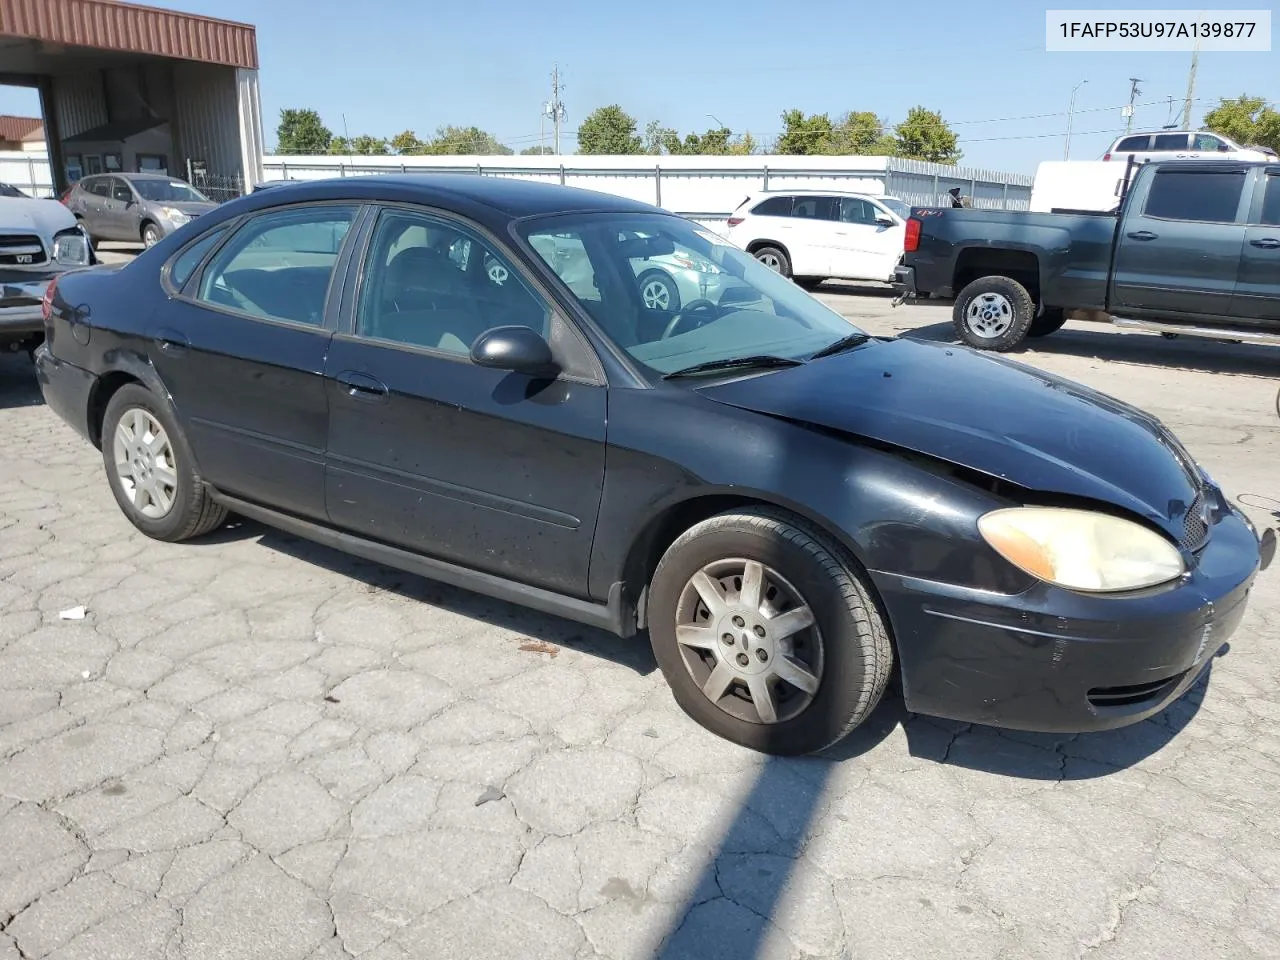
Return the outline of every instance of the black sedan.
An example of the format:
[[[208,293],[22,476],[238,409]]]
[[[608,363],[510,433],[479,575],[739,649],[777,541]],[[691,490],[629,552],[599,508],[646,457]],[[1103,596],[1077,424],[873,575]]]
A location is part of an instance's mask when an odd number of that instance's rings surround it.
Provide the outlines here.
[[[369,177],[283,185],[222,205],[119,269],[92,268],[63,276],[50,295],[38,373],[48,404],[102,451],[109,486],[126,517],[148,537],[175,542],[211,532],[232,511],[367,558],[628,635],[647,629],[656,658],[683,709],[715,733],[758,750],[787,754],[823,749],[868,717],[897,669],[910,711],[1029,730],[1082,731],[1122,726],[1160,711],[1194,682],[1237,625],[1264,552],[1256,531],[1157,419],[1115,400],[1008,360],[949,346],[873,337],[701,226],[640,203],[546,184],[447,175]],[[636,276],[670,262],[693,265],[714,292],[667,312],[642,297]]]

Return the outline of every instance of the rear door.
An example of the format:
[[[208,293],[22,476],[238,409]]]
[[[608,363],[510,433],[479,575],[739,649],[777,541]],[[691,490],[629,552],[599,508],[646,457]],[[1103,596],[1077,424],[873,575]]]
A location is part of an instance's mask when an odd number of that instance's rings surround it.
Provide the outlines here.
[[[604,480],[607,390],[589,345],[551,306],[541,291],[498,243],[472,226],[434,212],[389,206],[380,214],[367,243],[358,290],[352,298],[351,320],[335,338],[325,366],[330,409],[326,480],[328,511],[333,523],[358,534],[461,565],[562,592],[586,595],[589,557]],[[478,335],[489,328],[511,324],[532,327],[550,342],[564,372],[552,382],[472,364],[469,350]],[[536,247],[555,261],[555,243]]]
[[[1187,318],[1210,316],[1225,317],[1230,313],[1246,231],[1244,220],[1248,202],[1246,169],[1239,166],[1227,167],[1208,162],[1153,168],[1141,194],[1123,215],[1112,274],[1111,312],[1121,316]]]
[[[204,478],[227,493],[300,516],[324,520],[324,453],[329,421],[323,374],[340,282],[346,239],[360,208],[350,203],[315,203],[256,211],[219,243],[208,262],[152,320],[150,356],[172,396]]]
[[[1189,159],[1190,134],[1183,132],[1172,132],[1168,133],[1154,134],[1152,138],[1150,157],[1155,160],[1184,159]]]
[[[830,277],[837,251],[838,231],[840,227],[838,198],[831,196],[797,195],[794,199],[791,216],[792,226],[790,251],[793,275],[799,277]]]
[[[98,176],[89,178],[82,182],[81,188],[80,211],[87,229],[95,239],[112,239],[106,217],[105,203],[111,191],[110,177]]]
[[[1236,288],[1231,307],[1233,317],[1271,327],[1280,326],[1280,165],[1274,165],[1256,173],[1257,178],[1250,210]]]

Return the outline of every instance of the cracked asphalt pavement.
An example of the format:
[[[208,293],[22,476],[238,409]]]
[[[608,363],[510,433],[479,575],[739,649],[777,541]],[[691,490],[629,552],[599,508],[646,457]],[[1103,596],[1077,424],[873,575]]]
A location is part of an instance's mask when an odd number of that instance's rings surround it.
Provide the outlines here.
[[[1068,737],[1017,734],[909,716],[893,695],[848,742],[824,758],[770,760],[711,737],[678,711],[643,640],[633,642],[349,558],[246,522],[184,546],[147,542],[120,515],[105,484],[100,456],[43,406],[24,359],[0,363],[0,960],[314,960],[427,958],[934,958],[1280,958],[1280,591],[1271,570],[1261,575],[1244,623],[1205,681],[1158,718],[1115,733]],[[1280,496],[1273,349],[1171,341],[1073,324],[1020,357],[1148,407],[1168,422],[1231,495]],[[946,338],[949,312],[927,303],[891,310],[884,292],[827,290],[822,297],[873,331]],[[63,620],[60,611],[84,605],[84,620]]]

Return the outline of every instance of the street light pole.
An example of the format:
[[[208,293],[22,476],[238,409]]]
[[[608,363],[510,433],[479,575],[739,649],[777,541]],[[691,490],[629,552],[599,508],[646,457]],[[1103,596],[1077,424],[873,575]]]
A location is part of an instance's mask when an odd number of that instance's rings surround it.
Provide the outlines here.
[[[1066,134],[1064,152],[1064,160],[1069,160],[1070,145],[1072,132],[1074,108],[1077,93],[1080,87],[1087,84],[1088,80],[1082,80],[1073,88],[1070,99],[1067,120]]]

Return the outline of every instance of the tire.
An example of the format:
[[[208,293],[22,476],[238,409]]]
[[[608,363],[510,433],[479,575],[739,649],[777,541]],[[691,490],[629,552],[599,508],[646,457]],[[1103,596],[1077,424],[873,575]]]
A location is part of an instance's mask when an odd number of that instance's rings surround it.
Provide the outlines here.
[[[681,297],[675,280],[671,275],[661,269],[651,269],[641,274],[637,281],[644,306],[648,309],[672,313],[678,312],[681,306]]]
[[[1066,323],[1065,311],[1060,308],[1046,308],[1043,314],[1033,319],[1028,329],[1027,336],[1033,338],[1044,337],[1056,332]]]
[[[162,237],[161,231],[156,224],[150,222],[146,222],[142,225],[141,232],[141,237],[144,247],[148,249],[156,244]]]
[[[787,254],[781,249],[775,246],[765,245],[755,250],[752,255],[761,263],[785,277],[792,278],[791,265]]]
[[[962,289],[953,306],[953,322],[960,341],[976,349],[1000,352],[1012,350],[1025,340],[1035,315],[1035,303],[1024,286],[1011,278],[1000,276],[985,276],[973,281]]]
[[[817,290],[824,283],[826,278],[818,277],[808,277],[795,278],[795,282],[804,289],[811,292]]]
[[[719,514],[694,526],[672,543],[658,565],[650,585],[647,618],[654,655],[678,703],[693,720],[717,735],[760,752],[785,756],[817,752],[839,741],[869,716],[886,688],[894,660],[888,631],[870,590],[854,562],[840,546],[788,514],[768,509],[750,509]],[[766,698],[775,715],[769,720],[747,688],[777,663],[784,663],[792,676],[797,663],[808,669],[807,683],[817,682],[811,693],[775,677]],[[743,577],[733,571],[752,562],[760,564],[767,588],[760,604],[738,601]],[[794,608],[795,597],[812,611],[812,624],[794,631],[783,645],[769,634]],[[712,615],[693,579],[704,572],[723,606],[719,617]],[[730,682],[715,702],[702,690],[718,671]],[[714,583],[728,583],[733,588],[721,591]],[[741,628],[732,618],[742,614]]]
[[[167,542],[178,542],[208,533],[222,524],[227,516],[226,509],[211,498],[195,468],[188,444],[169,408],[152,393],[140,385],[129,383],[116,392],[108,402],[103,421],[101,446],[108,482],[121,510],[134,526],[148,537]],[[169,508],[158,515],[148,514],[146,510],[159,510],[162,504],[149,495],[144,505],[134,501],[144,499],[127,493],[118,462],[131,452],[141,453],[117,436],[122,422],[128,418],[127,428],[133,427],[139,414],[161,428],[167,440],[167,453],[143,464],[156,484],[168,492]],[[162,470],[167,465],[173,484],[164,484]],[[138,475],[134,474],[127,479],[132,484]]]

